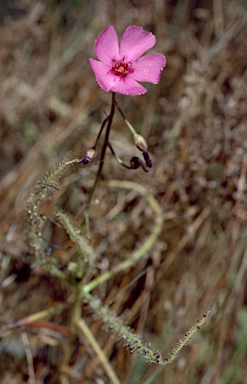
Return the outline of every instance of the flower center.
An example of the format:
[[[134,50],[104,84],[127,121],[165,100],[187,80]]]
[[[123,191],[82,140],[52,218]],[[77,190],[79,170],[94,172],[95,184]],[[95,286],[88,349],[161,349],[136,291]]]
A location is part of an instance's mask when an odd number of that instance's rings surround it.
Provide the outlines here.
[[[132,72],[131,68],[131,64],[127,62],[123,61],[121,61],[117,63],[113,63],[112,70],[116,76],[126,77],[129,72]]]

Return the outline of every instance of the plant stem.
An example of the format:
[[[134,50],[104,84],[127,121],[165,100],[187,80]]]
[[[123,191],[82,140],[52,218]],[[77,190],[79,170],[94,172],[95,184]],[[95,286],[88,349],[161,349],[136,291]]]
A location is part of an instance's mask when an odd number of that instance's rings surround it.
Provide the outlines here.
[[[119,111],[121,115],[125,121],[126,124],[130,130],[133,136],[135,136],[137,133],[129,122],[125,116],[123,112],[117,103],[116,102],[116,106]]]
[[[98,142],[104,128],[106,123],[107,123],[108,119],[108,117],[106,117],[102,124],[101,128],[96,139],[95,143],[92,148],[96,149]]]
[[[114,157],[117,161],[119,164],[128,169],[132,169],[131,167],[127,165],[118,157],[113,149],[112,144],[111,146],[110,142],[108,142],[108,145]]]
[[[117,377],[106,356],[93,335],[90,329],[87,325],[85,321],[81,318],[78,322],[77,326],[82,333],[86,337],[90,344],[93,349],[97,355],[103,366],[108,376],[111,383],[114,384],[120,384],[120,382]]]
[[[151,233],[147,238],[146,241],[125,260],[114,267],[112,269],[97,277],[81,288],[83,294],[91,291],[99,285],[108,280],[114,276],[118,273],[130,268],[142,258],[151,248],[156,240],[162,229],[163,219],[163,214],[162,210],[157,201],[144,187],[136,183],[132,182],[116,180],[112,180],[108,182],[108,186],[116,188],[121,188],[132,189],[136,191],[142,195],[147,201],[150,205],[154,211],[155,224]]]
[[[88,213],[93,198],[100,179],[104,163],[105,155],[108,144],[109,138],[110,130],[112,123],[115,110],[116,103],[115,100],[115,93],[112,93],[112,99],[111,110],[109,115],[107,118],[107,126],[103,145],[100,157],[99,167],[98,170],[93,187],[90,193],[88,201],[86,207],[86,213]],[[85,221],[84,219],[82,226],[82,230],[84,229]]]

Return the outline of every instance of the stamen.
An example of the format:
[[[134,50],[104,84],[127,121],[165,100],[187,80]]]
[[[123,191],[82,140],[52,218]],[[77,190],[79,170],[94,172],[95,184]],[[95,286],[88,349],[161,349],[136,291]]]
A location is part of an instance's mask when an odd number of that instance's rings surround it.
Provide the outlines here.
[[[123,61],[117,62],[119,63],[114,63],[112,67],[112,71],[113,71],[115,75],[123,77],[127,76],[128,73],[131,72],[131,64],[122,60]]]

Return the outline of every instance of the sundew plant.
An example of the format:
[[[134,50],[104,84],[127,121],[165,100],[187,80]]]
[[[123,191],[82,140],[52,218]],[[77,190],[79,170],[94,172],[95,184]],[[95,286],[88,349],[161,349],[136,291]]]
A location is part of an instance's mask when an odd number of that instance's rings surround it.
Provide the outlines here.
[[[100,361],[111,383],[121,383],[100,344],[85,320],[83,314],[83,308],[86,304],[94,316],[101,321],[106,331],[112,334],[116,342],[120,340],[129,351],[137,353],[151,363],[162,365],[170,364],[205,321],[207,313],[194,323],[165,357],[147,340],[145,341],[106,305],[98,294],[93,291],[123,272],[127,272],[149,253],[160,234],[163,222],[163,214],[158,202],[148,190],[139,184],[126,180],[117,181],[111,180],[108,183],[109,188],[118,188],[136,191],[146,202],[152,211],[154,218],[154,225],[151,232],[125,260],[116,263],[106,271],[95,276],[92,272],[96,267],[98,254],[90,240],[90,215],[93,201],[101,184],[107,150],[115,160],[131,172],[149,172],[153,165],[146,138],[137,132],[122,109],[118,96],[133,97],[146,94],[147,90],[141,83],[158,84],[166,64],[166,57],[160,53],[145,53],[156,44],[156,36],[139,26],[128,26],[119,43],[117,34],[113,26],[109,25],[96,39],[94,48],[97,59],[90,58],[89,62],[96,80],[103,92],[111,92],[111,102],[110,111],[103,120],[99,132],[91,146],[85,149],[81,157],[73,158],[73,154],[68,156],[40,181],[38,181],[36,187],[29,197],[26,210],[28,225],[27,233],[30,250],[29,257],[32,268],[37,268],[51,279],[56,278],[71,288],[71,294],[68,300],[44,309],[5,327],[3,335],[23,327],[29,328],[38,327],[51,328],[68,335],[70,344],[75,340],[80,342],[85,339]],[[50,194],[59,190],[59,182],[67,169],[75,171],[80,167],[88,167],[95,161],[98,167],[93,185],[90,190],[82,221],[69,217],[65,210],[58,210],[52,219],[57,225],[62,226],[70,239],[69,246],[64,245],[65,252],[69,251],[69,258],[64,258],[62,262],[53,257],[52,247],[47,247],[44,241],[44,232],[48,218],[42,214],[42,206],[47,200]],[[119,113],[126,128],[126,135],[131,135],[133,144],[139,151],[139,156],[133,155],[127,164],[120,158],[111,141],[111,130],[114,130],[114,113]],[[72,356],[65,353],[60,368],[61,378],[73,376],[70,370]],[[68,323],[63,326],[44,320],[50,317],[57,318],[65,310],[68,314]],[[76,249],[70,245],[76,243]]]

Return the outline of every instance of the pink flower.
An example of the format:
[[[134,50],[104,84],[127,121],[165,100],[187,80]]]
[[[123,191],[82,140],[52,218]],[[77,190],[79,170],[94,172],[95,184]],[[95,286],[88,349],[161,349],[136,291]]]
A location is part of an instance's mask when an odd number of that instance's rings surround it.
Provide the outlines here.
[[[117,34],[113,26],[109,25],[97,38],[95,42],[95,51],[98,61],[91,58],[89,61],[97,81],[101,88],[107,92],[112,91],[120,94],[131,95],[140,95],[146,93],[147,89],[137,82],[149,82],[155,84],[159,82],[162,71],[166,64],[166,58],[161,54],[149,54],[141,56],[144,52],[151,48],[155,45],[156,39],[154,35],[150,32],[145,31],[142,27],[136,26],[131,26],[127,28],[123,35],[119,47]]]

